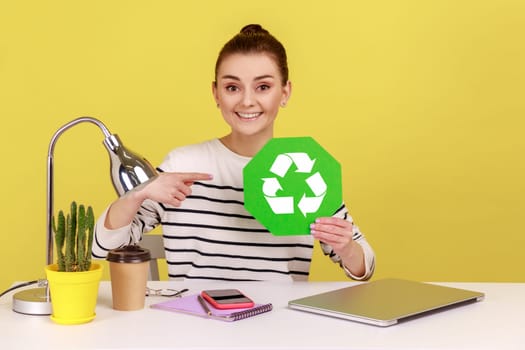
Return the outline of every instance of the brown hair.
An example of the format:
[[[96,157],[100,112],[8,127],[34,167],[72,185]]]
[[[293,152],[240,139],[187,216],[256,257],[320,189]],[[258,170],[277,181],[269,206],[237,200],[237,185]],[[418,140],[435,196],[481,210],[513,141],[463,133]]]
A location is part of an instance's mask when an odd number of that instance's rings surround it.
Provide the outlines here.
[[[265,53],[271,56],[274,60],[279,69],[282,80],[282,85],[286,84],[288,80],[288,70],[286,50],[280,42],[259,24],[249,24],[242,28],[241,31],[226,43],[221,50],[218,56],[215,67],[215,81],[217,78],[218,69],[221,63],[227,56],[238,53],[246,54],[251,53]]]

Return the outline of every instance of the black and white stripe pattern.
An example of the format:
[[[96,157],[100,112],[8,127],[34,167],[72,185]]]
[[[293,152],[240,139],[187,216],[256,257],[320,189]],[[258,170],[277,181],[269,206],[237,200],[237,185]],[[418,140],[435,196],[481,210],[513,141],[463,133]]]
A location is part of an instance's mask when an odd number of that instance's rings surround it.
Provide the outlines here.
[[[218,186],[196,182],[192,188],[192,193],[183,203],[180,209],[159,204],[163,214],[161,221],[164,236],[169,275],[172,278],[239,280],[307,279],[313,246],[313,241],[310,236],[275,238],[244,209],[242,188],[237,188],[230,186]]]

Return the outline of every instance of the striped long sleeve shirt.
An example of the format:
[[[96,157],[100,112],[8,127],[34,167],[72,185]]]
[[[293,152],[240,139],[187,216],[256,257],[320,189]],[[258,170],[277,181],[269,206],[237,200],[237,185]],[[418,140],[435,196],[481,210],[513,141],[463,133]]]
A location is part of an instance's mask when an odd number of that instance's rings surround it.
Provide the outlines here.
[[[192,184],[192,194],[185,199],[179,208],[148,200],[144,201],[133,221],[130,225],[114,230],[107,230],[104,225],[107,209],[97,221],[93,249],[93,257],[104,258],[109,250],[128,244],[140,242],[143,234],[161,225],[170,279],[209,279],[230,281],[277,280],[307,280],[309,273],[314,243],[311,235],[274,236],[244,209],[244,199],[242,169],[252,159],[234,153],[226,148],[217,138],[203,143],[181,147],[170,152],[158,170],[166,172],[199,172],[213,174],[213,180]],[[362,246],[365,254],[366,274],[359,277],[353,276],[341,263],[340,257],[334,254],[330,246],[321,244],[324,254],[342,267],[351,279],[367,279],[373,274],[375,257],[372,249],[359,229],[354,225],[353,239]],[[352,221],[344,203],[334,215]]]

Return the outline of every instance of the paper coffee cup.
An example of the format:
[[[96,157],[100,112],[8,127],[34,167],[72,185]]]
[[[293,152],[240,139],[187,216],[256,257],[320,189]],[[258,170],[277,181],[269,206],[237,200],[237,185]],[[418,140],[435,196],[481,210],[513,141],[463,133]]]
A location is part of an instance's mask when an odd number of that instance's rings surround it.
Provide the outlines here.
[[[126,311],[143,309],[145,304],[145,298],[148,274],[151,255],[149,250],[136,245],[132,245],[112,250],[108,253],[107,260],[109,261],[112,295],[113,309]]]

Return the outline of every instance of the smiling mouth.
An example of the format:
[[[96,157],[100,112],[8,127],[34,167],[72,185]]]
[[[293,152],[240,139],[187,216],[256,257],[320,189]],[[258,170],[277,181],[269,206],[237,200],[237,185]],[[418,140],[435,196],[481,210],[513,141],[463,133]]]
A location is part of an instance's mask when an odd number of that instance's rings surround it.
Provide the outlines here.
[[[262,112],[250,113],[246,113],[236,112],[235,114],[242,119],[254,119],[262,115]]]

